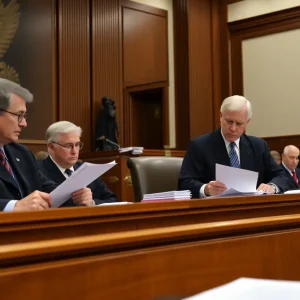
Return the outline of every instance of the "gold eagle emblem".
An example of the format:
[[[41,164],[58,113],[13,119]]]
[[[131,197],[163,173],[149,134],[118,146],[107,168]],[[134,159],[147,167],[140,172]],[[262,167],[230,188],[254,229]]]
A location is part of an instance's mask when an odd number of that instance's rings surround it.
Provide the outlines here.
[[[19,83],[19,76],[16,70],[12,67],[7,64],[2,60],[4,55],[9,48],[15,35],[19,25],[20,14],[19,5],[16,0],[11,0],[5,7],[1,0],[0,0],[0,77],[8,79],[17,83]]]

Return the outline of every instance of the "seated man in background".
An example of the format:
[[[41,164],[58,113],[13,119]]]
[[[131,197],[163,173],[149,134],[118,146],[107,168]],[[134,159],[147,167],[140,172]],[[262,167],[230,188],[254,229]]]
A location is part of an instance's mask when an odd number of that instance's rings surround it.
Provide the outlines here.
[[[299,150],[296,146],[290,145],[284,148],[282,156],[282,164],[281,164],[286,173],[287,177],[290,181],[294,189],[295,188],[299,188],[300,169],[297,168],[299,161]]]
[[[47,129],[46,134],[49,155],[45,160],[38,162],[40,170],[49,178],[53,180],[56,184],[60,184],[69,176],[79,168],[82,163],[78,163],[79,151],[84,146],[80,140],[82,129],[71,122],[65,121],[60,121],[53,124]],[[108,189],[102,180],[98,178],[87,187],[92,191],[91,197],[79,201],[75,198],[67,201],[62,206],[84,205],[89,206],[109,202],[117,202],[118,200],[114,194]]]
[[[281,164],[281,157],[279,152],[274,150],[273,150],[271,151],[270,152],[270,153],[276,163],[279,165]]]
[[[269,193],[276,193],[283,192],[289,189],[291,185],[287,179],[282,168],[276,164],[270,154],[269,149],[265,141],[259,138],[244,134],[247,124],[251,121],[252,109],[250,102],[245,98],[241,96],[232,96],[225,99],[222,104],[220,110],[220,120],[221,128],[211,133],[194,138],[191,142],[184,158],[179,179],[179,190],[190,190],[193,198],[203,198],[218,195],[225,191],[227,188],[224,184],[215,180],[215,167],[216,163],[258,172],[258,190]]]

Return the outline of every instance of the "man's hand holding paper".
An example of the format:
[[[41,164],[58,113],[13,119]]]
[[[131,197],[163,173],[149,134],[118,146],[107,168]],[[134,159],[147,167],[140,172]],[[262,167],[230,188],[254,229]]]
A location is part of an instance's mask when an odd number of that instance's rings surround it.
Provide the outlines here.
[[[92,205],[92,195],[90,189],[86,188],[88,184],[117,164],[113,162],[106,164],[94,164],[85,162],[78,168],[74,174],[67,179],[54,190],[50,194],[52,201],[52,207],[59,207],[63,203],[69,199],[72,198],[74,202],[78,203],[80,205]]]
[[[91,206],[95,205],[95,201],[93,200],[92,193],[90,188],[81,188],[73,193],[72,196],[73,203],[79,206]]]
[[[267,193],[271,192],[274,193],[274,189],[270,186],[265,184],[261,184],[257,191],[256,190],[257,181],[258,177],[258,172],[255,172],[238,168],[231,167],[223,165],[216,164],[216,181],[212,183],[217,183],[218,183],[218,190],[216,189],[213,191],[219,191],[222,184],[225,189],[220,193],[214,195],[217,196],[222,196],[244,194],[258,194]],[[211,184],[212,182],[207,185]]]
[[[204,191],[207,196],[216,196],[220,194],[221,194],[227,190],[227,189],[226,185],[219,181],[210,181],[205,187]]]

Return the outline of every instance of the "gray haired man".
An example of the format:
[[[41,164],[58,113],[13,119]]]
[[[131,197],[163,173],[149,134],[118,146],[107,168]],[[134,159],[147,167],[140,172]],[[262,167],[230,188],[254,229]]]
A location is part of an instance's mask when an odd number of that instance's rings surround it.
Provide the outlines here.
[[[57,185],[39,171],[33,153],[26,147],[16,143],[23,128],[27,127],[27,120],[26,122],[27,110],[26,105],[34,100],[31,93],[19,85],[6,79],[0,78],[0,211],[14,211],[43,210],[49,208],[51,205],[50,193]],[[91,193],[88,188],[85,193],[89,194]],[[84,197],[88,195],[80,194]]]

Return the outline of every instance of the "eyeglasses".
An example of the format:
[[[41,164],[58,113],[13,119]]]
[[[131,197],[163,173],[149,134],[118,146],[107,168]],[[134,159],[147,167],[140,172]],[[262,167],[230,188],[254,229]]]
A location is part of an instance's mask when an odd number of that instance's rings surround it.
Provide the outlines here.
[[[3,111],[16,116],[18,117],[18,123],[20,123],[25,119],[27,118],[28,114],[27,112],[23,113],[15,113],[2,109],[0,109],[0,111]]]
[[[74,143],[76,144],[69,143],[64,145],[56,142],[51,141],[53,142],[50,143],[56,144],[66,149],[71,150],[72,150],[74,146],[75,149],[77,149],[81,150],[83,148],[84,144],[82,142]]]

